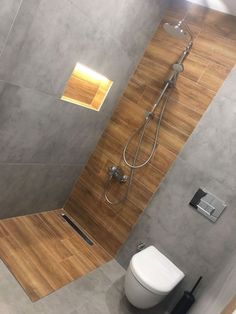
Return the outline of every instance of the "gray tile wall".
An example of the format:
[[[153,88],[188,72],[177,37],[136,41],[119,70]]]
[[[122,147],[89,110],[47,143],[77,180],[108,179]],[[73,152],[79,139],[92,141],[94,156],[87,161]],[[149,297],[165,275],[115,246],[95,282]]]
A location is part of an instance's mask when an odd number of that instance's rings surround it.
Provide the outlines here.
[[[0,0],[0,162],[0,218],[53,209],[63,205],[74,183],[103,130],[148,42],[159,23],[167,3],[163,0],[122,0],[118,2],[114,0],[105,1],[101,0]],[[112,79],[114,84],[100,112],[96,112],[74,105],[59,100],[65,85],[77,61]]]
[[[211,314],[218,314],[235,293],[236,289],[236,278],[229,275],[236,272],[232,262],[236,257],[236,169],[236,67],[235,67],[216,96],[209,108],[185,146],[182,152],[160,187],[154,198],[118,255],[117,260],[126,268],[138,242],[143,241],[148,245],[153,244],[165,254],[185,272],[186,277],[177,289],[165,301],[167,309],[170,310],[184,289],[190,289],[196,279],[202,274],[203,280],[197,294],[198,301],[190,312],[196,314],[202,313]],[[227,202],[228,207],[218,221],[214,224],[192,209],[188,204],[198,187],[204,187]]]

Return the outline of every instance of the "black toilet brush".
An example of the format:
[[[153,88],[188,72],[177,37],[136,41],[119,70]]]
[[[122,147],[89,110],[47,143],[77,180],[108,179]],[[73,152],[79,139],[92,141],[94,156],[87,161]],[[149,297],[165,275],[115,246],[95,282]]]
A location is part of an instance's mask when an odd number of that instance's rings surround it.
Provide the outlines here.
[[[191,307],[194,303],[195,302],[195,298],[193,294],[195,290],[199,284],[202,278],[203,277],[199,277],[199,278],[190,292],[188,291],[184,291],[184,295],[182,297],[171,312],[170,314],[186,314]]]

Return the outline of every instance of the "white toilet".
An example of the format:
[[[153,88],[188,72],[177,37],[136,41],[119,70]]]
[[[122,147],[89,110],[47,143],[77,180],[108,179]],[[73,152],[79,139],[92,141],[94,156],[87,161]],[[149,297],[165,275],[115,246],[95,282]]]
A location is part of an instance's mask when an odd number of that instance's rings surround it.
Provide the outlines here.
[[[136,307],[142,309],[146,309],[154,306],[160,302],[168,293],[172,291],[175,287],[184,277],[184,273],[179,269],[166,257],[153,246],[149,246],[140,252],[134,255],[131,260],[125,278],[125,293],[130,303]]]

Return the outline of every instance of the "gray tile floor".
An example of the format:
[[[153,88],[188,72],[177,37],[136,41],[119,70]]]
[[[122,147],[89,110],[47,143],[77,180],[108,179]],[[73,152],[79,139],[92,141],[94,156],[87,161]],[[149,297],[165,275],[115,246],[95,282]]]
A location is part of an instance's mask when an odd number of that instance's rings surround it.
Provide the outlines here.
[[[123,291],[124,269],[114,260],[113,260],[87,275],[75,281],[52,294],[34,303],[31,302],[21,287],[7,268],[2,261],[0,264],[0,313],[3,314],[111,314],[128,314],[133,313],[138,314],[144,312],[136,309],[129,305],[124,295]],[[144,313],[151,313],[148,310]]]

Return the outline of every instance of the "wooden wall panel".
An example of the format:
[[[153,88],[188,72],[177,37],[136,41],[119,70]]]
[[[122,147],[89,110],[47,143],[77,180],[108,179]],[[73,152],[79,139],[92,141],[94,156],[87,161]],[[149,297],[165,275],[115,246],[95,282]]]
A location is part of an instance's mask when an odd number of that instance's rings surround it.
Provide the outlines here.
[[[158,96],[165,80],[169,75],[172,63],[176,62],[184,47],[184,43],[171,37],[163,30],[162,25],[158,28],[144,55],[131,79],[123,96],[96,148],[65,205],[65,209],[111,254],[115,254],[120,246],[125,241],[136,222],[158,188],[161,181],[197,124],[233,66],[236,62],[236,17],[231,16],[179,0],[174,0],[162,22],[185,18],[195,36],[194,46],[191,53],[185,63],[185,70],[180,76],[174,91],[171,96],[164,117],[160,134],[160,142],[155,155],[148,166],[136,171],[133,186],[126,202],[117,206],[111,206],[105,202],[103,196],[104,186],[107,179],[107,168],[114,164],[120,164],[127,173],[127,168],[122,161],[122,151],[127,140],[135,128],[139,127],[143,121],[145,113],[151,108]],[[144,159],[152,144],[155,121],[153,121],[147,134],[140,156],[140,160]],[[112,189],[113,198],[118,198],[122,196],[125,186],[114,185]],[[134,147],[130,146],[129,155],[134,151]]]

